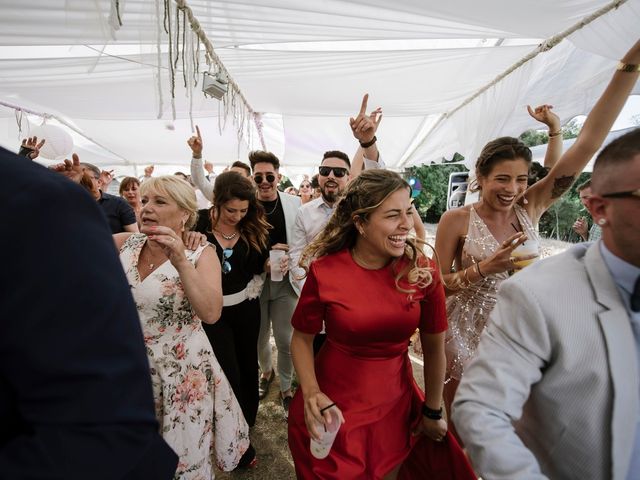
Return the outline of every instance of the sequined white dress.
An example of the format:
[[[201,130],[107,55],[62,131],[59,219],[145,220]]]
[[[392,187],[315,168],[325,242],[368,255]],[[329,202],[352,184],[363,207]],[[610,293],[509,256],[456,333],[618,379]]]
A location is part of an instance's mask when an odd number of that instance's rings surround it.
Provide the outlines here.
[[[446,339],[447,369],[448,376],[457,380],[461,378],[465,365],[475,353],[481,334],[485,328],[488,317],[496,302],[497,289],[502,281],[509,277],[507,271],[498,274],[488,275],[486,279],[462,289],[447,299],[447,311],[449,326]],[[500,245],[472,206],[470,212],[468,230],[463,246],[461,260],[461,268],[466,268],[493,255]],[[521,227],[529,239],[538,239],[537,233],[525,210],[516,204],[514,208]]]

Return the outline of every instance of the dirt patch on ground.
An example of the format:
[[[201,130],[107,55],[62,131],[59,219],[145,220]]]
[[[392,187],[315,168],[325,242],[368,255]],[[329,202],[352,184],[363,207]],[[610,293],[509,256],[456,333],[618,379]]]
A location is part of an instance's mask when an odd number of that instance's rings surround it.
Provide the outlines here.
[[[256,424],[251,430],[250,434],[252,442],[257,452],[258,464],[255,469],[227,473],[223,472],[215,474],[217,479],[270,480],[282,480],[295,479],[295,473],[292,460],[287,441],[287,423],[284,417],[284,411],[280,402],[278,378],[272,383],[268,396],[260,402]],[[274,353],[274,358],[278,356]]]

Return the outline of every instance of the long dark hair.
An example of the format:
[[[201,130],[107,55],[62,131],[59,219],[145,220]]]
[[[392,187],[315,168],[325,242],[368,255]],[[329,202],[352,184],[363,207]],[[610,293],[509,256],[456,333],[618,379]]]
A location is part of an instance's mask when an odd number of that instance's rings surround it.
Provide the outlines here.
[[[266,220],[265,212],[261,204],[257,201],[255,188],[251,181],[235,171],[228,171],[217,176],[214,183],[214,190],[213,205],[210,210],[212,231],[215,227],[220,217],[220,208],[227,202],[235,199],[249,202],[247,213],[240,221],[238,227],[240,234],[240,238],[248,247],[260,252],[268,249],[268,229],[272,228]]]

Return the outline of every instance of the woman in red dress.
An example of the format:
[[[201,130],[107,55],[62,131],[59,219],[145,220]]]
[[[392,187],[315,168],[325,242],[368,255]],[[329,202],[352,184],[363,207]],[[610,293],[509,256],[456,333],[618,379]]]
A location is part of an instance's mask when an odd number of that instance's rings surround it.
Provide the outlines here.
[[[307,279],[292,321],[294,329],[291,348],[300,387],[291,404],[289,418],[289,441],[298,479],[395,479],[419,437],[412,434],[421,434],[421,458],[436,458],[440,465],[424,465],[425,459],[410,462],[421,474],[402,471],[401,478],[421,478],[425,471],[447,472],[442,478],[474,478],[459,447],[447,432],[447,424],[441,416],[441,403],[445,370],[444,335],[447,328],[444,292],[437,269],[407,235],[413,226],[410,187],[399,175],[382,169],[364,172],[351,183],[326,228],[304,252],[301,263],[307,267]],[[321,460],[314,458],[310,451],[310,436],[319,439],[318,425],[327,425],[331,418],[327,408],[333,403],[344,420],[327,457]],[[426,399],[415,383],[408,353],[409,338],[419,327],[424,353]],[[454,470],[445,464],[452,455],[429,455],[436,448],[457,456],[463,476],[449,475]],[[328,339],[313,362],[313,336],[321,331],[324,321]]]

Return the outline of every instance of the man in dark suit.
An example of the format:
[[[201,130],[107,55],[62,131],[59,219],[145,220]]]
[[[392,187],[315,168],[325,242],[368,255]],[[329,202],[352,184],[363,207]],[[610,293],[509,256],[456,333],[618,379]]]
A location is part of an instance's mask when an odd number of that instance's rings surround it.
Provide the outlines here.
[[[109,228],[97,204],[82,187],[43,167],[0,148],[0,216],[3,224],[0,245],[3,256],[0,284],[0,479],[99,479],[156,480],[173,478],[178,458],[160,436],[154,413],[151,383],[140,325],[127,281],[120,265]]]

